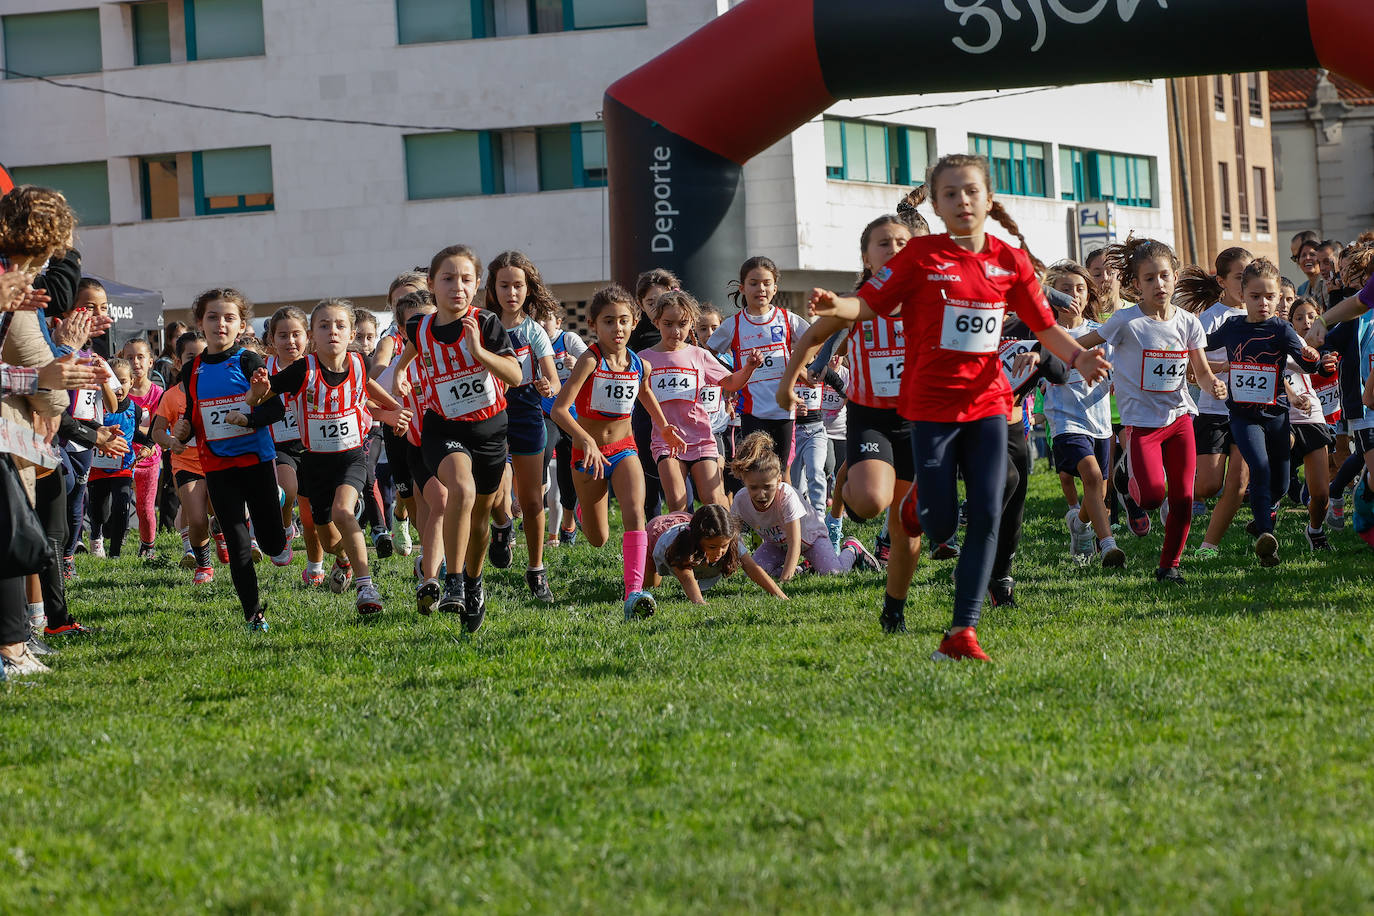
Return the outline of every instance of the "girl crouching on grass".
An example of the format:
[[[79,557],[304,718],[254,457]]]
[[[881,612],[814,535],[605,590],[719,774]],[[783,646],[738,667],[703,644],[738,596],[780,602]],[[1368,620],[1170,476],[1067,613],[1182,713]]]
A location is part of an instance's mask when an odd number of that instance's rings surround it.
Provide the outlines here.
[[[740,568],[762,589],[777,598],[789,600],[782,590],[748,553],[739,549],[740,528],[737,520],[721,505],[707,504],[693,513],[673,512],[649,521],[646,531],[646,583],[651,588],[659,586],[662,576],[672,575],[679,581],[688,599],[695,604],[705,604],[703,593]]]
[[[814,572],[823,575],[838,575],[856,568],[878,571],[879,565],[856,538],[847,538],[838,554],[832,549],[826,526],[817,513],[804,504],[794,488],[785,481],[781,459],[773,449],[773,437],[764,430],[749,434],[738,449],[731,467],[744,486],[735,496],[733,512],[749,528],[759,534],[763,542],[751,557],[761,569],[784,583],[796,576],[800,560],[805,557]]]

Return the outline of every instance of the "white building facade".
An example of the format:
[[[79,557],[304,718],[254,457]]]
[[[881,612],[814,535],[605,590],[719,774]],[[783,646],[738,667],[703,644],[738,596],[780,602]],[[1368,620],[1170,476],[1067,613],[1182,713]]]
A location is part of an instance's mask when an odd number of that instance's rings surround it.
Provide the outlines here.
[[[464,241],[487,258],[512,247],[529,253],[563,300],[576,304],[609,279],[604,143],[598,119],[605,86],[725,11],[725,0],[180,0],[98,4],[91,0],[6,0],[0,22],[7,79],[0,81],[0,107],[6,127],[0,158],[18,180],[60,187],[82,216],[79,243],[90,271],[165,292],[170,317],[207,286],[237,285],[265,312],[274,305],[343,295],[375,307],[398,271],[423,264],[442,246]],[[1115,200],[1119,236],[1131,231],[1173,241],[1165,83],[1160,81],[841,102],[745,166],[748,250],[777,260],[792,305],[814,284],[847,285],[859,267],[858,234],[870,218],[887,211],[938,155],[974,150],[992,155],[999,192],[1037,254],[1051,262],[1073,248],[1074,200]],[[389,125],[270,118],[235,110]],[[720,302],[729,276],[697,294]],[[186,108],[129,96],[193,103]]]

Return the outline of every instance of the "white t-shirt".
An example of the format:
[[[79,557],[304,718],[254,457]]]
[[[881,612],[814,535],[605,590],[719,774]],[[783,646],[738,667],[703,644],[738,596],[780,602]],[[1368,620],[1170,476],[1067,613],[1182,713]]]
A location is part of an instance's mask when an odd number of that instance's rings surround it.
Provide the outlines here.
[[[1233,308],[1219,302],[1204,310],[1199,318],[1204,334],[1212,334],[1230,317],[1246,315],[1245,309]],[[1202,414],[1225,416],[1230,416],[1225,401],[1216,399],[1208,389],[1199,389],[1197,404],[1197,411]],[[1207,351],[1209,361],[1227,361],[1227,352],[1225,348]]]
[[[1284,379],[1293,392],[1289,399],[1289,416],[1291,424],[1325,424],[1326,422],[1321,404],[1310,376],[1304,373],[1301,367],[1290,357],[1287,363]],[[1298,396],[1307,394],[1311,401],[1311,405],[1307,410],[1297,407]]]
[[[756,509],[747,490],[742,489],[736,493],[732,511],[746,527],[758,533],[762,539],[784,545],[784,525],[800,518],[803,549],[818,541],[829,538],[825,524],[817,514],[805,504],[792,485],[783,482],[770,507],[762,512]]]
[[[1106,379],[1090,386],[1076,369],[1070,369],[1068,383],[1047,385],[1045,392],[1044,409],[1055,435],[1066,434],[1081,434],[1097,439],[1110,438],[1112,433],[1111,425],[1110,383]],[[1066,332],[1075,339],[1102,327],[1095,322],[1086,321],[1075,328],[1065,328]],[[1106,356],[1110,361],[1113,357],[1110,346],[1104,346]]]
[[[675,572],[667,560],[667,552],[677,538],[689,530],[689,523],[681,523],[670,528],[661,535],[655,544],[653,555],[656,572],[666,578],[675,576]],[[709,565],[694,568],[693,574],[699,588],[703,593],[721,581],[722,577],[719,568]]]
[[[1187,391],[1186,378],[1189,351],[1205,346],[1206,337],[1198,317],[1178,307],[1168,320],[1159,320],[1145,315],[1137,305],[1116,311],[1098,331],[1104,340],[1113,347],[1113,384],[1123,425],[1153,428],[1167,427],[1181,416],[1196,413],[1197,409]]]

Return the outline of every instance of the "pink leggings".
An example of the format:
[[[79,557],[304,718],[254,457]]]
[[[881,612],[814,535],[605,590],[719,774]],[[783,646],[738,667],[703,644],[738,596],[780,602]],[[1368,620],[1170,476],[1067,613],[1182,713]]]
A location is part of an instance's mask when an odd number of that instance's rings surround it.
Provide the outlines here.
[[[843,547],[837,556],[828,539],[819,538],[810,545],[803,545],[800,557],[810,561],[815,572],[820,575],[839,575],[852,570],[856,560],[856,554],[852,547]],[[782,573],[787,551],[787,544],[765,539],[752,555],[755,562],[772,577]]]
[[[159,478],[161,468],[159,462],[147,467],[135,466],[134,473],[135,504],[138,521],[140,540],[142,544],[149,544],[154,542],[156,534],[157,516],[156,504]]]
[[[1160,560],[1160,568],[1176,568],[1179,564],[1186,542],[1191,522],[1196,460],[1194,435],[1191,415],[1185,414],[1168,426],[1156,428],[1126,426],[1122,432],[1122,439],[1127,451],[1130,496],[1144,509],[1154,509],[1164,503],[1167,494],[1169,508]]]

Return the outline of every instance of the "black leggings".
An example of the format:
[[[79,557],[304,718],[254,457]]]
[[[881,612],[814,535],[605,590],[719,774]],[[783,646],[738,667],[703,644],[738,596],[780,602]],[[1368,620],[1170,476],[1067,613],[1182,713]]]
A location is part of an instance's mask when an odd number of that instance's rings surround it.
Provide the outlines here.
[[[1021,534],[1029,478],[1031,470],[1031,454],[1022,424],[1018,422],[1008,424],[1007,457],[1006,475],[1003,491],[1002,515],[999,527],[996,552],[992,567],[991,580],[1010,578],[1012,564]]]
[[[559,490],[559,501],[563,510],[568,513],[573,512],[577,504],[577,497],[573,478],[571,462],[572,438],[559,427],[559,436],[554,446],[555,452],[555,467]]]
[[[252,620],[261,610],[257,578],[252,555],[251,540],[245,518],[245,508],[252,521],[258,542],[263,552],[269,556],[277,556],[284,551],[286,544],[273,461],[261,461],[249,466],[206,472],[206,480],[210,501],[214,505],[229,552],[231,577],[246,620]]]
[[[64,554],[70,528],[65,470],[59,470],[37,480],[35,490],[35,505],[55,560]],[[72,622],[65,597],[65,580],[61,563],[55,561],[39,574],[45,611],[49,627],[56,629]]]
[[[652,422],[646,410],[636,402],[632,412],[632,430],[643,473],[645,489],[644,510],[646,519],[652,519],[661,514],[662,492],[658,476],[657,467],[651,449]]]
[[[979,619],[994,560],[1007,476],[1006,468],[1008,423],[1003,415],[963,423],[923,421],[912,421],[911,430],[920,523],[934,543],[946,543],[956,532],[959,522],[958,478],[965,480],[967,527],[955,577],[954,627],[974,627]]]
[[[1344,492],[1359,476],[1365,467],[1364,454],[1358,447],[1358,443],[1352,438],[1351,443],[1353,448],[1352,453],[1342,464],[1333,478],[1330,485],[1330,494],[1332,498],[1340,498]]]
[[[0,578],[0,646],[26,642],[30,635],[27,610],[27,600],[25,587],[26,577]]]
[[[92,478],[88,484],[88,506],[92,545],[104,536],[110,542],[108,556],[120,557],[123,542],[127,533],[133,485],[132,478],[120,477]]]
[[[378,529],[384,526],[390,528],[390,520],[382,502],[376,479],[376,468],[383,448],[381,436],[369,436],[364,440],[367,477],[363,489],[360,493],[362,504],[361,519],[365,532]]]
[[[1250,502],[1256,526],[1262,532],[1272,532],[1274,528],[1273,508],[1287,490],[1291,444],[1291,430],[1288,413],[1284,412],[1275,416],[1260,416],[1252,417],[1233,413],[1229,422],[1233,439],[1250,470]]]

